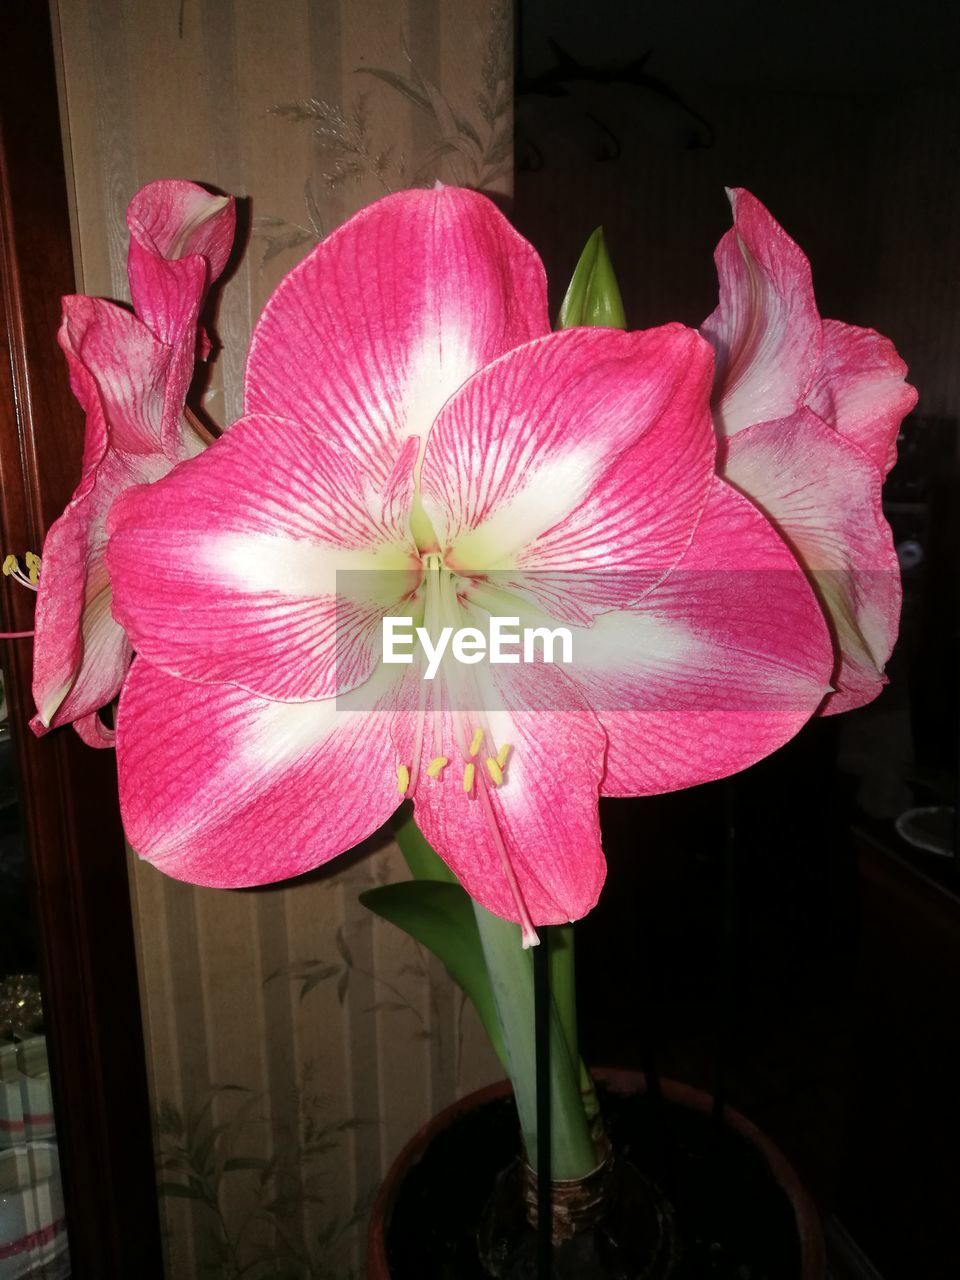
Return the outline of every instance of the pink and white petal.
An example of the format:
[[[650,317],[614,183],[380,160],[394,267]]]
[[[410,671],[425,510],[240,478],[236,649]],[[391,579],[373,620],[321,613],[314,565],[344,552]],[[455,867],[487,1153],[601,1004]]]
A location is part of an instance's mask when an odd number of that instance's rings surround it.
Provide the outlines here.
[[[253,334],[245,378],[245,411],[279,414],[334,437],[375,480],[386,478],[407,436],[426,438],[443,403],[469,376],[504,352],[549,330],[545,277],[539,258],[486,197],[454,187],[399,192],[368,206],[325,239],[281,284],[266,306]]]
[[[421,473],[422,501],[450,565],[466,573],[520,571],[525,588],[536,597],[539,581],[565,615],[579,618],[643,593],[685,552],[714,475],[715,443],[708,405],[712,363],[709,347],[692,330],[674,325],[635,334],[601,329],[570,329],[524,345],[480,372],[446,404],[429,439]]]
[[[717,370],[714,400],[717,426],[721,434],[729,437],[749,426],[792,414],[803,402],[813,382],[819,364],[822,345],[821,323],[815,302],[809,262],[801,250],[756,198],[741,188],[728,191],[734,215],[734,227],[721,239],[715,254],[720,286],[720,304],[700,329],[716,352]]]
[[[197,317],[206,288],[222,273],[233,244],[235,229],[234,201],[229,197],[213,195],[195,184],[177,180],[161,180],[147,185],[136,194],[127,209],[127,223],[130,233],[128,275],[133,305],[138,315],[161,342],[175,347],[187,336],[195,347]]]
[[[888,682],[883,670],[897,638],[902,597],[902,589],[897,560],[893,556],[890,565],[884,570],[854,569],[847,572],[821,569],[811,571],[810,577],[833,629],[838,658],[833,678],[835,690],[826,701],[821,714],[830,715],[857,708],[875,699]]]
[[[839,694],[848,694],[847,706],[860,705],[878,694],[884,683],[882,672],[896,641],[901,600],[900,574],[891,531],[883,515],[881,503],[882,473],[862,451],[806,409],[781,422],[759,425],[729,441],[724,476],[760,507],[787,541],[810,576],[830,622],[840,659],[832,681]],[[844,710],[844,700],[839,698],[826,711]]]
[[[69,506],[49,531],[43,550],[43,564],[36,607],[33,677],[33,694],[37,710],[30,727],[39,735],[61,725],[85,717],[111,702],[119,691],[133,653],[122,629],[110,612],[110,586],[104,561],[104,540],[97,528],[102,525],[102,514],[96,510],[97,491]]]
[[[63,318],[57,338],[67,360],[73,392],[88,416],[82,473],[85,484],[92,484],[94,472],[108,447],[141,456],[161,451],[165,410],[170,374],[170,353],[135,316],[108,301],[77,295],[63,298]],[[182,406],[188,382],[169,390]]]
[[[112,617],[110,587],[105,563],[106,519],[113,502],[127,487],[158,479],[167,465],[161,457],[138,457],[109,450],[94,472],[92,486],[83,485],[48,532],[43,548],[43,563],[36,606],[33,675],[33,694],[38,713],[31,725],[39,733],[95,711],[115,698],[132,655],[124,633]]]
[[[42,552],[44,560],[36,604],[33,673],[33,695],[38,714],[31,723],[35,732],[45,732],[71,688],[82,658],[81,623],[84,599],[91,498],[89,494],[71,503],[47,533]]]
[[[116,616],[122,621],[136,650],[152,663],[181,678],[233,683],[266,697],[303,701],[332,696],[365,681],[377,661],[381,617],[418,585],[422,569],[408,530],[417,440],[408,440],[385,489],[377,490],[359,473],[354,458],[304,425],[256,415],[242,420],[199,456],[182,464],[161,483],[129,492],[116,506],[111,517],[108,555]]]
[[[791,553],[756,507],[718,479],[685,559],[633,610],[598,617],[592,628],[573,631],[573,664],[565,669],[594,709],[609,738],[603,795],[632,795],[674,790],[735,773],[782,746],[816,711],[828,690],[834,658],[830,636],[818,601]]]
[[[864,451],[885,475],[896,462],[896,442],[901,423],[917,402],[917,391],[905,382],[907,368],[890,341],[874,331],[826,319],[823,323],[824,347],[820,369],[806,401],[808,407]]]
[[[97,712],[93,712],[88,715],[78,718],[73,725],[74,729],[83,742],[90,747],[101,749],[110,749],[115,747],[116,741],[116,731],[108,726]]]
[[[204,886],[239,887],[270,883],[308,872],[360,842],[383,824],[397,805],[396,754],[389,729],[395,692],[391,685],[370,710],[346,710],[340,698],[313,703],[274,703],[231,685],[195,683],[172,677],[138,657],[123,690],[118,717],[117,742],[121,808],[126,834],[140,856],[171,877]]]
[[[81,622],[82,658],[69,691],[50,721],[50,728],[80,720],[109,705],[118,695],[132,660],[132,650],[125,634],[110,612],[110,588],[108,582],[101,580],[101,572],[91,574]]]
[[[606,874],[598,818],[598,787],[603,768],[605,736],[589,706],[556,667],[522,666],[488,668],[481,711],[474,706],[455,716],[448,697],[436,733],[426,733],[414,801],[417,821],[426,838],[454,871],[470,896],[495,915],[529,926],[578,920],[595,905]],[[463,787],[464,761],[475,724],[486,728],[485,738],[475,762],[477,775],[471,795]],[[484,759],[509,743],[510,749],[502,786],[491,786]],[[409,713],[398,724],[401,758],[409,759],[416,728]],[[440,742],[451,761],[438,780],[426,776],[426,764]],[[467,612],[467,625],[479,621]]]

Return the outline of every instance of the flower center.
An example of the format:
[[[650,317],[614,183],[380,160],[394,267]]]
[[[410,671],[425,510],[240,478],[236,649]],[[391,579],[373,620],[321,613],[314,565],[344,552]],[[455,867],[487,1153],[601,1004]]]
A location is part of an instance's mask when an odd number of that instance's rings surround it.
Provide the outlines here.
[[[428,778],[441,782],[453,755],[459,757],[463,790],[471,795],[475,794],[479,762],[483,767],[479,776],[489,778],[489,785],[500,786],[505,782],[505,770],[511,749],[510,744],[497,745],[482,707],[479,684],[472,669],[452,660],[446,649],[440,659],[439,706],[432,705],[432,687],[421,679],[412,766],[401,765],[398,770],[398,788],[404,796],[412,795],[417,781],[428,715],[437,730],[442,705],[451,718],[453,741],[445,752],[439,742],[426,768]],[[435,647],[444,627],[455,633],[461,628],[462,618],[457,575],[446,566],[439,551],[423,555],[424,627]],[[487,748],[481,757],[481,747]]]
[[[421,763],[426,756],[426,736],[429,731],[433,739],[425,772],[428,786],[458,786],[471,802],[478,804],[518,909],[524,946],[534,945],[539,940],[524,901],[499,824],[494,795],[501,788],[509,785],[509,762],[513,749],[510,743],[498,743],[490,723],[475,668],[455,661],[447,649],[440,658],[439,681],[420,680],[411,763],[400,763],[397,769],[397,789],[402,798],[414,797],[420,783]],[[463,621],[457,575],[444,564],[442,554],[432,550],[422,556],[424,604],[423,625],[435,648],[444,627],[457,634]]]

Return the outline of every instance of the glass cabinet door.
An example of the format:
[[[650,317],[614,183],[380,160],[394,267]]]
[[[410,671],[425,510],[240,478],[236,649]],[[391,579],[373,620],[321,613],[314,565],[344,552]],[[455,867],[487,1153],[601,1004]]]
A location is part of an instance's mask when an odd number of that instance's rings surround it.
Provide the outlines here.
[[[63,1280],[70,1275],[70,1257],[39,972],[40,955],[29,878],[28,853],[21,820],[18,785],[10,720],[0,677],[0,1280]]]

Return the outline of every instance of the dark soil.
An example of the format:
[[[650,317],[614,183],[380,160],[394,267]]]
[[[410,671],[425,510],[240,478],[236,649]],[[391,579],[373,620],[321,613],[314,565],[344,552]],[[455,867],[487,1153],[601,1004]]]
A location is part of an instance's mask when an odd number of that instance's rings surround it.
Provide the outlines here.
[[[761,1155],[740,1135],[699,1112],[642,1094],[600,1093],[613,1145],[659,1188],[672,1205],[682,1257],[670,1280],[799,1280],[800,1249],[792,1206]],[[387,1233],[387,1250],[392,1280],[487,1280],[477,1256],[477,1231],[497,1176],[519,1153],[519,1133],[512,1099],[497,1100],[461,1117],[437,1138],[403,1183]]]

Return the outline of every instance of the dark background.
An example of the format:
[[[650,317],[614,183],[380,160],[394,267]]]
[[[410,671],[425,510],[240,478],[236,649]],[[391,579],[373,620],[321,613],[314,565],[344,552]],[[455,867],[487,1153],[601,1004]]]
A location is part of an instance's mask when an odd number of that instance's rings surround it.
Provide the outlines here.
[[[603,813],[610,874],[600,905],[578,929],[584,1052],[595,1063],[646,1067],[720,1093],[774,1137],[815,1192],[830,1226],[836,1274],[927,1280],[960,1276],[958,1232],[960,905],[956,861],[912,848],[897,835],[894,819],[910,806],[951,804],[957,777],[958,420],[960,413],[960,22],[953,4],[689,3],[670,6],[520,0],[515,220],[546,260],[554,312],[587,235],[602,223],[632,328],[679,320],[697,326],[717,304],[712,250],[730,222],[723,185],[746,186],[765,203],[810,256],[821,314],[877,329],[894,339],[921,397],[901,436],[901,461],[885,489],[888,513],[905,566],[905,611],[887,690],[866,709],[811,724],[791,745],[738,779],[656,799],[608,802]]]

